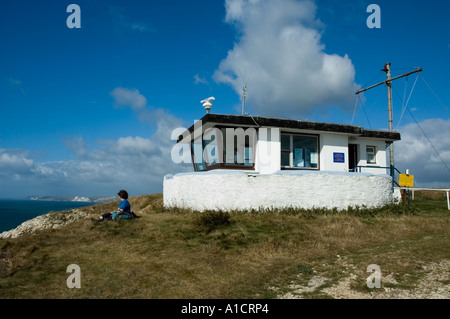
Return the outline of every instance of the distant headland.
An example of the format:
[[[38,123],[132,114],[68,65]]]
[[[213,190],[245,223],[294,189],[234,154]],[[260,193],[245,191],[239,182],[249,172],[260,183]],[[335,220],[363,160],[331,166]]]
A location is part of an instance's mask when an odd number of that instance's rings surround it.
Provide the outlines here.
[[[102,203],[108,202],[112,201],[117,200],[117,197],[108,197],[94,196],[90,197],[82,196],[36,196],[32,195],[34,196],[28,196],[24,199],[30,200],[49,201],[66,201],[81,202]]]

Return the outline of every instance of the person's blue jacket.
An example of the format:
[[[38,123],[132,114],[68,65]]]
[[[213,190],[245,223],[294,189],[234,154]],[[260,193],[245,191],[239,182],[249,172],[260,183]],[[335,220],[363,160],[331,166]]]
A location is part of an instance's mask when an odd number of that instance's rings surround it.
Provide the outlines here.
[[[129,213],[131,211],[131,207],[130,204],[127,199],[123,199],[120,203],[119,205],[119,209],[122,209],[124,213],[125,212]]]

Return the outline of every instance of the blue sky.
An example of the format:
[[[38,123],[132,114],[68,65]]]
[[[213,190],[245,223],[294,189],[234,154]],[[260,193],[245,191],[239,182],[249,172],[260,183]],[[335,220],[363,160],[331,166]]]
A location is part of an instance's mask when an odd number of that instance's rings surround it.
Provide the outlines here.
[[[392,62],[392,77],[420,67],[424,69],[419,78],[415,75],[394,81],[394,126],[402,135],[402,141],[396,144],[396,166],[401,170],[410,168],[419,186],[450,186],[450,138],[450,2],[443,0],[424,1],[349,0],[345,1],[323,0],[281,0],[105,1],[25,1],[17,0],[0,2],[0,197],[36,195],[63,195],[108,196],[125,187],[133,195],[161,192],[163,175],[188,170],[190,166],[176,165],[170,160],[171,132],[175,127],[188,127],[205,113],[199,101],[214,95],[213,113],[240,114],[240,89],[245,84],[248,89],[246,111],[253,115],[286,117],[358,125],[375,129],[387,129],[386,86],[367,91],[362,97],[353,116],[356,99],[355,90],[385,80],[385,73],[380,71],[386,62]],[[366,10],[369,4],[378,4],[381,10],[381,28],[368,28],[366,21],[370,14]],[[66,10],[71,3],[79,4],[81,28],[68,28],[66,21],[70,14]],[[411,93],[408,108],[402,115],[402,99]]]

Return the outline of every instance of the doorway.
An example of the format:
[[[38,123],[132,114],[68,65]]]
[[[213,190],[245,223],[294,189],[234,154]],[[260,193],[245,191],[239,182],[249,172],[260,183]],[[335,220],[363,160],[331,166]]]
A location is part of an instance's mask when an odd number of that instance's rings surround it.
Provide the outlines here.
[[[359,161],[358,158],[358,145],[356,144],[349,144],[348,150],[349,158],[349,162],[348,160],[349,166],[349,171],[351,171],[357,166]],[[357,170],[358,169],[355,169],[355,173]]]

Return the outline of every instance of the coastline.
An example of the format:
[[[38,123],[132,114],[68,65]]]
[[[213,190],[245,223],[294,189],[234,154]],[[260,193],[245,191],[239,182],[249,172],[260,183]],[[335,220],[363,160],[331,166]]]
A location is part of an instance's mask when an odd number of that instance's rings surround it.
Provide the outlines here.
[[[63,196],[30,196],[26,198],[6,198],[0,199],[0,234],[10,231],[39,216],[52,212],[56,212],[67,211],[83,207],[106,203],[117,199],[114,197],[99,197]]]
[[[16,238],[24,234],[33,233],[38,230],[49,229],[55,229],[60,228],[68,224],[83,218],[89,214],[86,212],[79,209],[81,208],[77,208],[69,210],[56,212],[49,212],[25,221],[15,228],[0,233],[0,239]]]
[[[32,220],[39,216],[50,213],[56,213],[93,205],[96,203],[88,202],[71,201],[29,200],[9,200],[2,199],[0,202],[0,234],[15,229],[24,224],[27,225]]]

